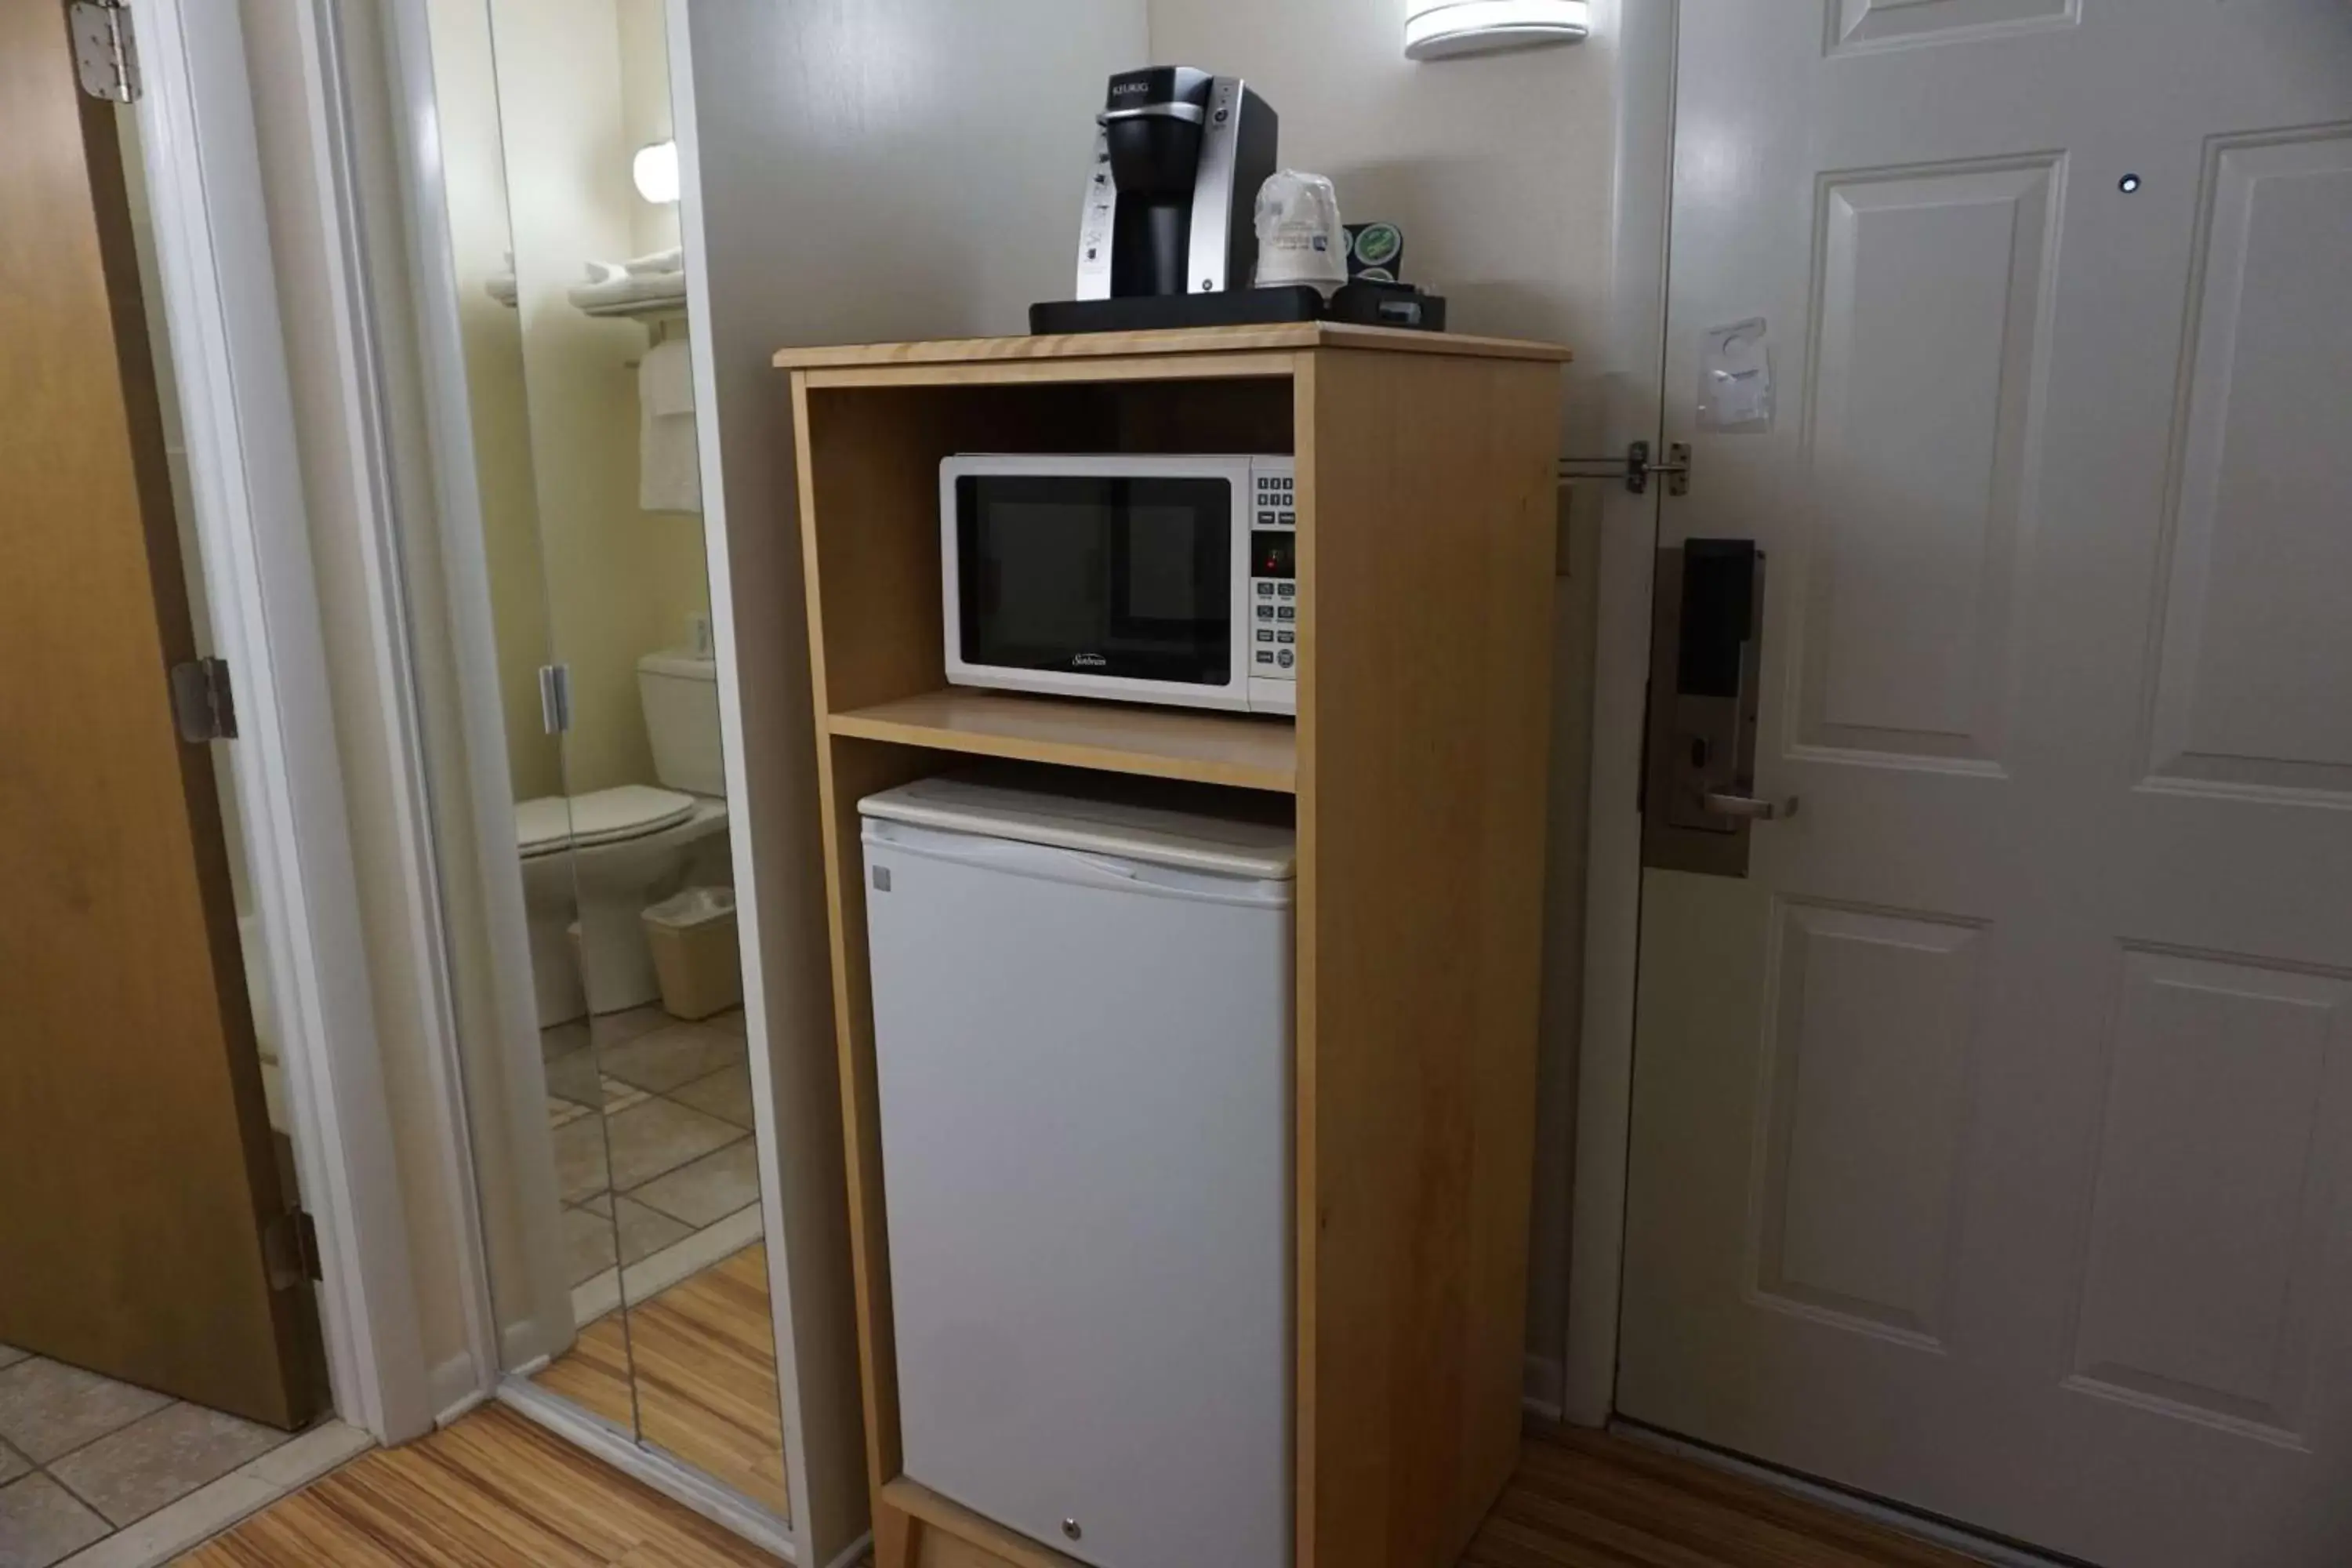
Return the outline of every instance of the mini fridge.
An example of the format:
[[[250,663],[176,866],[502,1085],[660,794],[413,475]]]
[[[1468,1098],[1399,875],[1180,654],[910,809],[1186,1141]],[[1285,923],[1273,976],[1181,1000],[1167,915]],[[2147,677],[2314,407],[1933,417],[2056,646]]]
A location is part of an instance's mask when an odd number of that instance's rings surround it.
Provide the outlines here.
[[[890,790],[861,802],[884,1187],[905,1475],[989,1519],[1102,1568],[1283,1568],[1291,1562],[1293,833],[1289,826],[1119,800],[1051,794],[948,776]]]

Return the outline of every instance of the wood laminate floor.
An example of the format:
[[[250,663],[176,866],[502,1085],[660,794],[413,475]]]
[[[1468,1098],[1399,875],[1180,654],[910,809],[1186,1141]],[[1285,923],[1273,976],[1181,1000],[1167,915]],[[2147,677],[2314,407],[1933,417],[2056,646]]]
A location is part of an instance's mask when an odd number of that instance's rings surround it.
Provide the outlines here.
[[[748,1247],[625,1313],[615,1311],[583,1331],[572,1350],[533,1377],[532,1382],[627,1431],[635,1418],[640,1436],[778,1514],[790,1516],[764,1246]]]
[[[491,1406],[412,1447],[370,1454],[182,1560],[182,1568],[772,1568],[776,1561],[502,1408]],[[1461,1568],[1970,1568],[1970,1561],[1801,1500],[1613,1437],[1580,1433],[1528,1439],[1513,1483],[1464,1558]]]
[[[1509,1488],[1463,1557],[1461,1568],[1982,1568],[1979,1563],[1850,1515],[1622,1438],[1592,1432],[1569,1431],[1528,1439]]]
[[[504,1407],[491,1405],[419,1442],[396,1449],[373,1451],[179,1560],[184,1568],[775,1568],[776,1559],[614,1470]]]

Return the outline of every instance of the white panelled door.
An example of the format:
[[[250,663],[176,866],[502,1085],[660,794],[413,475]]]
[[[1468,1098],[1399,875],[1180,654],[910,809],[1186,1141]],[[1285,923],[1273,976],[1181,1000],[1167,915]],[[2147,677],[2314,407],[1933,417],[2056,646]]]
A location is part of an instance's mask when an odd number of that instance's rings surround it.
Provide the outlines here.
[[[1635,1420],[2116,1568],[2352,1563],[2352,4],[2310,0],[1681,0],[1665,437],[1696,447],[1691,493],[1663,502],[1663,538],[1753,537],[1769,555],[1757,794],[1802,797],[1798,816],[1755,826],[1748,879],[1646,872],[1619,1409]],[[1706,329],[1766,317],[1777,413],[1766,433],[1703,433],[1694,412]]]

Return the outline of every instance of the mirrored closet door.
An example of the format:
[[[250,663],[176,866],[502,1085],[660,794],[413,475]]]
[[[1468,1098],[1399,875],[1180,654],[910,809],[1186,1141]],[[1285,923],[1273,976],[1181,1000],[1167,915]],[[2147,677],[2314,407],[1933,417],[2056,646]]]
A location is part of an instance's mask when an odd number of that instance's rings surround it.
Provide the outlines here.
[[[510,801],[511,831],[478,808],[475,840],[486,868],[478,942],[453,919],[453,966],[503,998],[495,1041],[467,1043],[467,1097],[503,1369],[783,1519],[789,1514],[736,924],[661,0],[429,0],[433,77],[478,512],[478,536],[446,544],[478,591],[453,595],[452,622],[487,619],[495,668],[458,659],[476,721],[466,728],[475,800]]]

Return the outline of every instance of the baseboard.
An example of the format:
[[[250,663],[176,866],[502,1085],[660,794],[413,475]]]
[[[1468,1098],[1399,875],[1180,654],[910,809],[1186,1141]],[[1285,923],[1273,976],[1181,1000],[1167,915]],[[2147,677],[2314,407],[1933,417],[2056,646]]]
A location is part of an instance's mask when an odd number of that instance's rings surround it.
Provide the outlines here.
[[[1526,1415],[1558,1425],[1563,1421],[1565,1378],[1564,1365],[1560,1360],[1528,1352],[1523,1363],[1522,1407]]]
[[[446,1426],[485,1401],[490,1393],[470,1352],[461,1352],[436,1366],[428,1376],[429,1399],[436,1414],[436,1427]]]

